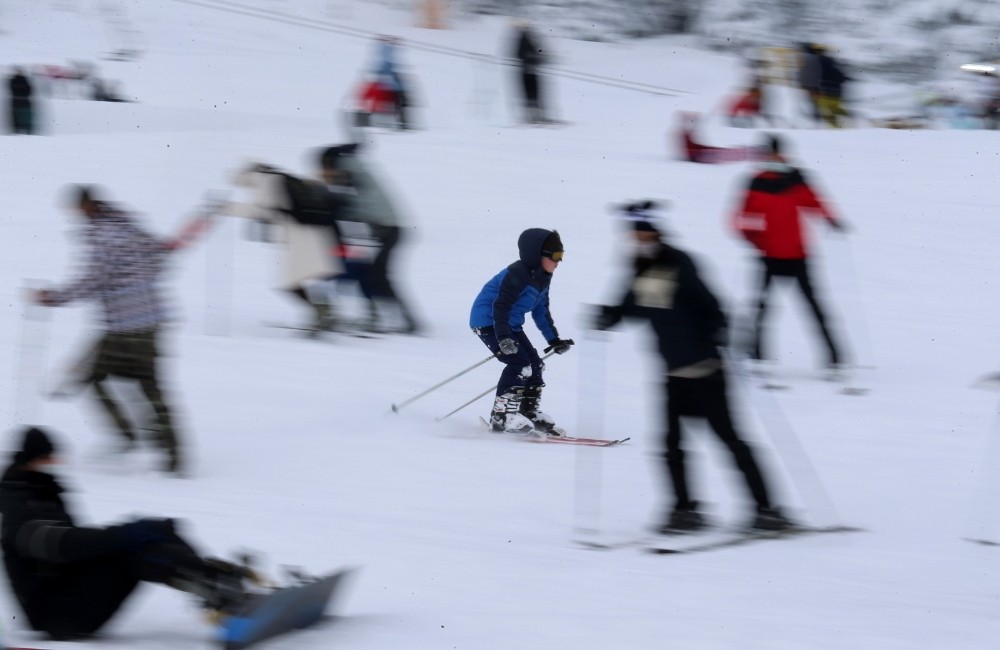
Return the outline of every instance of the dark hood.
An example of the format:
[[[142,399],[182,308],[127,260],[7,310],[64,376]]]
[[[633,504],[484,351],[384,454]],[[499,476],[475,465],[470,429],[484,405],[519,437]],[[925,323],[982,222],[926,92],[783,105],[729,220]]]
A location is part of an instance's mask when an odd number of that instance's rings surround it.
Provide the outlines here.
[[[550,230],[538,228],[531,228],[522,232],[518,239],[519,259],[532,269],[541,267],[541,253],[544,242],[551,232]]]

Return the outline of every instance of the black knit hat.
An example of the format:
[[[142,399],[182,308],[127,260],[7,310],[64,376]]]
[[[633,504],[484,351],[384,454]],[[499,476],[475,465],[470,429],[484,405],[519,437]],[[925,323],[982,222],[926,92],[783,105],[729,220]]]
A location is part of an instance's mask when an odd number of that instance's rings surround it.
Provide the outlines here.
[[[559,233],[553,229],[543,242],[541,252],[542,256],[552,258],[555,253],[565,251]]]
[[[14,462],[19,465],[27,464],[39,459],[53,455],[57,449],[48,434],[42,429],[35,427],[29,427],[24,431],[24,435],[21,450],[16,453],[14,457]]]
[[[767,154],[780,155],[783,153],[784,143],[782,139],[778,135],[771,133],[773,134],[765,134],[763,148]]]
[[[359,147],[357,143],[348,144],[328,147],[320,152],[320,165],[322,169],[337,169],[339,166],[339,159],[344,156],[355,155]]]

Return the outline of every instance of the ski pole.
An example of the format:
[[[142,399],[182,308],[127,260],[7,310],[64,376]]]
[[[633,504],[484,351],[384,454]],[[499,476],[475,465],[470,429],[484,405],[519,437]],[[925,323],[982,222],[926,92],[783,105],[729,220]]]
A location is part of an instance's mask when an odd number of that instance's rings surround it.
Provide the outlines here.
[[[771,439],[774,448],[784,465],[788,475],[806,506],[822,521],[826,521],[828,525],[838,524],[841,520],[836,508],[806,452],[777,401],[767,390],[758,390],[753,388],[746,379],[746,372],[741,362],[729,348],[720,348],[725,365],[732,370],[745,394],[755,408],[765,431]]]
[[[21,424],[33,424],[38,422],[41,415],[41,403],[37,389],[44,360],[48,339],[50,319],[50,310],[46,307],[30,302],[24,305],[18,348],[17,374],[15,380],[14,400],[13,409],[15,422]],[[40,283],[36,281],[26,283],[32,293]]]
[[[581,436],[599,438],[602,432],[605,415],[605,406],[607,363],[607,332],[602,330],[589,330],[584,334],[587,344],[584,348],[578,382],[578,422]],[[578,542],[599,541],[601,530],[601,511],[603,491],[603,454],[596,448],[586,448],[581,444],[576,451],[574,470],[574,532]]]
[[[402,402],[390,404],[392,413],[398,413],[401,409],[427,395],[457,378],[486,363],[495,358],[496,354],[491,355],[456,374],[440,382],[418,394]]]
[[[491,392],[495,391],[499,384],[496,384],[491,387],[476,396],[445,415],[436,418],[435,421],[439,422],[444,420],[454,414],[470,405],[481,398],[485,396]],[[550,357],[556,353],[554,351],[549,353],[542,357],[543,360]],[[478,366],[479,364],[475,364]],[[489,359],[485,360],[488,361]]]

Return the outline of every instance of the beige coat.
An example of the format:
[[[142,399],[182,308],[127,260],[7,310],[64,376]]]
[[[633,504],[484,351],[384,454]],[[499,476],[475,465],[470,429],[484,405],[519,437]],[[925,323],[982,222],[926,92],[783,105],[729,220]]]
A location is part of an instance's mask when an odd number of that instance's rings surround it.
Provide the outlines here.
[[[285,190],[282,177],[278,174],[257,171],[250,167],[235,174],[232,182],[251,191],[251,201],[244,203],[231,203],[229,213],[235,216],[261,220],[278,225],[281,229],[286,253],[281,269],[279,289],[293,289],[301,287],[311,281],[327,279],[344,271],[343,265],[333,254],[333,239],[329,228],[298,223],[282,210],[290,207],[290,200]]]

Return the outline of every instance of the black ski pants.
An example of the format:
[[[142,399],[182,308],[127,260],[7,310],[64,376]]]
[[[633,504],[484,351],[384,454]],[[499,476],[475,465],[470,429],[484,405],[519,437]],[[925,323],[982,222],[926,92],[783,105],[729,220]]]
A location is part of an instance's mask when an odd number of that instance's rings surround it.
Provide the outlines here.
[[[396,305],[405,324],[405,332],[414,333],[419,329],[419,325],[411,309],[402,299],[393,284],[390,275],[390,264],[394,250],[401,241],[402,237],[402,229],[398,226],[387,226],[380,225],[372,227],[372,232],[380,244],[379,251],[372,262],[371,274],[372,284],[376,297],[383,298]]]
[[[195,573],[204,570],[204,562],[190,545],[178,536],[171,540],[150,545],[94,560],[75,563],[63,569],[61,575],[51,581],[46,590],[46,603],[41,609],[37,605],[31,608],[30,623],[34,629],[47,633],[55,639],[74,639],[94,634],[115,615],[140,582],[151,582],[169,585],[181,569]]]
[[[704,419],[729,451],[737,468],[743,475],[748,490],[758,508],[767,508],[771,506],[769,495],[759,467],[749,446],[741,440],[736,431],[730,414],[724,372],[719,370],[708,376],[699,378],[668,377],[665,388],[666,398],[665,405],[667,425],[664,456],[674,493],[676,509],[688,509],[694,505],[688,486],[681,421],[682,417],[692,417]]]
[[[543,377],[544,363],[540,357],[537,350],[523,331],[512,331],[511,336],[518,344],[518,351],[512,355],[505,355],[500,352],[499,342],[493,326],[474,329],[474,332],[493,354],[498,355],[498,359],[506,365],[498,382],[496,394],[499,396],[518,389],[533,386],[539,387],[544,386]]]
[[[773,278],[779,277],[790,278],[796,281],[814,317],[821,335],[827,347],[827,361],[829,365],[839,364],[841,357],[838,347],[834,341],[823,310],[819,302],[809,277],[807,259],[783,259],[763,257],[761,261],[761,280],[757,304],[753,344],[751,355],[756,359],[764,359],[765,355],[763,342],[769,292]]]
[[[540,121],[545,118],[545,112],[543,109],[539,76],[534,68],[522,66],[520,74],[520,79],[523,96],[523,104],[525,116],[525,121],[531,123]]]

